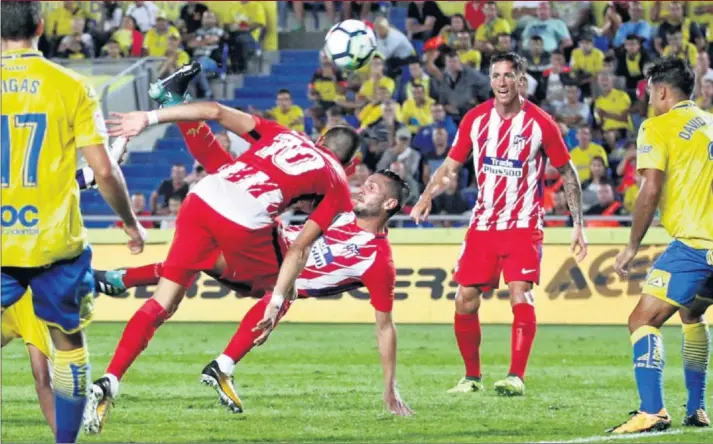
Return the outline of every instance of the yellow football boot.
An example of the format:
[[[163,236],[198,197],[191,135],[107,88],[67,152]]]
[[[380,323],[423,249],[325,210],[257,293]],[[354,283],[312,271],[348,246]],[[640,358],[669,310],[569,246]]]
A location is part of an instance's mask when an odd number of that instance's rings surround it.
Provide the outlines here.
[[[607,430],[607,433],[620,434],[626,434],[643,433],[667,430],[671,425],[671,419],[666,409],[662,409],[658,414],[654,414],[638,411],[631,412],[631,416],[630,419],[618,426]]]

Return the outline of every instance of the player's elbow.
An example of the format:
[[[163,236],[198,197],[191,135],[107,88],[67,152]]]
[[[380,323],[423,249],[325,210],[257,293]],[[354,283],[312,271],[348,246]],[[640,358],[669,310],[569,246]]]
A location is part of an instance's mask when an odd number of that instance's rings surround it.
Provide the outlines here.
[[[96,182],[100,183],[107,180],[111,180],[116,174],[119,168],[117,164],[111,160],[109,158],[106,162],[102,162],[98,165],[92,167],[94,174]]]
[[[311,244],[307,245],[301,245],[296,243],[289,246],[286,252],[285,258],[291,258],[301,265],[307,262],[307,260],[311,246]]]
[[[206,107],[204,116],[206,120],[220,121],[224,116],[224,107],[217,102],[204,102]]]

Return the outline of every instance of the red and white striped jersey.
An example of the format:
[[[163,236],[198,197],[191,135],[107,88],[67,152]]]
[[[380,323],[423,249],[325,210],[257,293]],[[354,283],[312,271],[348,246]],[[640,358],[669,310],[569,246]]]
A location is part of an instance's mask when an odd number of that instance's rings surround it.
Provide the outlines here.
[[[325,231],[339,213],[352,211],[350,188],[344,169],[335,156],[328,150],[315,144],[305,135],[289,129],[274,122],[255,117],[256,127],[242,137],[251,142],[251,147],[236,160],[219,168],[216,173],[204,178],[191,190],[224,217],[249,229],[259,229],[274,224],[275,217],[286,210],[292,203],[304,198],[323,198],[309,217]]]
[[[310,296],[321,297],[334,295],[357,288],[364,287],[369,291],[371,304],[377,311],[390,312],[393,305],[396,274],[390,245],[385,234],[376,234],[366,231],[359,227],[355,213],[349,212],[340,215],[322,236],[313,244],[306,266],[297,279],[296,283],[300,296]],[[286,248],[296,239],[303,226],[282,226],[281,236]]]
[[[495,100],[491,99],[472,109],[466,114],[461,122],[449,157],[461,163],[465,162],[472,152],[478,192],[478,198],[471,218],[470,227],[481,231],[523,228],[541,229],[543,225],[543,189],[544,169],[547,156],[555,168],[563,167],[571,158],[557,125],[547,113],[529,101],[525,101],[520,112],[510,119],[503,119],[495,109]]]

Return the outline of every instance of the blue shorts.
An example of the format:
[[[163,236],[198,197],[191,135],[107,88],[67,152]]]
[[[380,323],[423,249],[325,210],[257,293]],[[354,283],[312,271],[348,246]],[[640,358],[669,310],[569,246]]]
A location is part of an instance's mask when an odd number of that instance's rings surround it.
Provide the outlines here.
[[[72,333],[78,331],[88,319],[82,319],[83,315],[88,318],[85,313],[81,313],[86,306],[86,298],[93,298],[94,286],[94,275],[91,267],[92,251],[88,246],[82,254],[75,258],[59,261],[49,266],[33,268],[13,267],[2,267],[1,293],[2,307],[6,308],[17,302],[25,293],[29,285],[32,291],[33,306],[36,315],[50,325],[57,327],[67,333]]]
[[[664,252],[654,263],[643,286],[643,293],[654,296],[680,308],[688,307],[698,296],[705,297],[707,284],[713,274],[713,250],[695,249],[675,239],[669,245]]]

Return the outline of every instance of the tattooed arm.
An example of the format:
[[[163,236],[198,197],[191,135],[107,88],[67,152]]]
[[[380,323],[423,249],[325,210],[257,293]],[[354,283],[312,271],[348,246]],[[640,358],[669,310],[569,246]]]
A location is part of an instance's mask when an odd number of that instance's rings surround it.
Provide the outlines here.
[[[558,169],[562,179],[565,195],[573,222],[573,234],[571,247],[571,251],[577,255],[577,259],[580,263],[586,257],[587,251],[587,241],[584,235],[583,228],[582,189],[576,169],[571,160]]]

